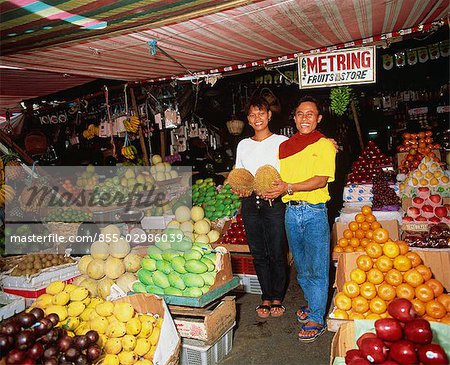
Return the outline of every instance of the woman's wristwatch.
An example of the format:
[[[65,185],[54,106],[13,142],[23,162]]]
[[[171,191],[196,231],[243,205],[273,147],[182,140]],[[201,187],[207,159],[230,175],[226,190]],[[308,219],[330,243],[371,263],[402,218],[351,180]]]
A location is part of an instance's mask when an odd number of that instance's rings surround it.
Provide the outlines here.
[[[288,184],[287,190],[287,194],[289,195],[293,195],[294,191],[293,193],[292,186],[292,184]]]

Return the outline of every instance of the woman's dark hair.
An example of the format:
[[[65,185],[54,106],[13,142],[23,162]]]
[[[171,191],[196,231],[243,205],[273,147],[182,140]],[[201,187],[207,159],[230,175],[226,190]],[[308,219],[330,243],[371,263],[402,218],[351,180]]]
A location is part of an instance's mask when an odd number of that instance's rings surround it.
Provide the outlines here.
[[[318,111],[318,114],[321,115],[322,113],[321,107],[318,101],[314,97],[307,95],[299,99],[294,108],[294,114],[295,112],[295,111],[301,103],[306,102],[310,102],[315,104]]]
[[[270,111],[270,105],[267,100],[263,97],[258,95],[259,96],[252,97],[248,103],[245,108],[245,114],[248,115],[251,107],[256,107],[260,109],[265,109],[267,112]]]

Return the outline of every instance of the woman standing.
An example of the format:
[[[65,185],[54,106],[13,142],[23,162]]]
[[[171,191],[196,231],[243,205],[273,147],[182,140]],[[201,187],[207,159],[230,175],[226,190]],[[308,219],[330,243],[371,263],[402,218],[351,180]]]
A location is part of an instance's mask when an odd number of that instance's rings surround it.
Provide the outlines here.
[[[287,278],[287,271],[285,247],[285,232],[284,225],[285,205],[280,198],[273,200],[271,205],[261,197],[256,195],[244,196],[243,192],[235,191],[235,193],[242,197],[242,217],[257,276],[262,290],[261,304],[256,307],[257,315],[261,318],[266,318],[270,316],[279,317],[283,315],[286,309],[282,304],[286,290]],[[247,118],[250,126],[254,129],[254,136],[243,140],[238,144],[235,168],[245,168],[254,175],[259,167],[269,164],[279,170],[278,150],[281,143],[285,141],[287,137],[274,134],[269,130],[269,122],[272,115],[268,102],[262,96],[251,99],[246,109]]]

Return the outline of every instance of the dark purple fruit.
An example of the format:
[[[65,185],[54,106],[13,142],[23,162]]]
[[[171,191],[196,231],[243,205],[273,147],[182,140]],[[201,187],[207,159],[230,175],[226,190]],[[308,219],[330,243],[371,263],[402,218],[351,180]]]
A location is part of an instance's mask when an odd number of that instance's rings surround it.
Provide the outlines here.
[[[74,360],[75,365],[89,365],[91,363],[86,356],[87,355],[81,354]]]
[[[73,341],[74,347],[75,347],[81,350],[82,350],[88,347],[89,343],[88,338],[84,335],[79,335],[72,338],[75,340]]]
[[[41,343],[40,342],[36,342],[30,347],[27,353],[28,357],[33,359],[35,360],[39,359],[43,356],[44,352],[44,349]]]
[[[50,357],[52,358],[48,358],[44,360],[43,365],[58,365],[58,361],[56,357]]]
[[[6,364],[9,365],[15,365],[22,364],[26,358],[26,352],[18,349],[12,349],[8,354],[6,358]]]
[[[35,316],[35,318],[39,321],[44,318],[45,314],[45,312],[40,308],[35,307],[28,313],[30,313]]]
[[[32,346],[35,339],[35,335],[33,331],[29,330],[24,330],[17,335],[16,340],[16,347],[20,350],[25,350]]]
[[[8,350],[12,348],[14,344],[14,339],[12,336],[3,334],[1,335],[0,336],[0,352],[1,354],[5,354]]]
[[[100,357],[101,353],[101,350],[99,346],[95,344],[96,345],[92,345],[89,347],[88,348],[86,352],[86,355],[89,360],[93,361]]]
[[[45,335],[47,333],[53,328],[53,324],[49,319],[45,318],[43,318],[38,322],[34,328],[35,333],[39,336]]]
[[[55,343],[58,339],[60,335],[60,329],[58,328],[54,328],[47,332],[41,339],[41,341],[48,344],[49,343]]]
[[[30,358],[26,358],[20,365],[35,365],[36,363],[34,359]]]
[[[50,320],[53,324],[55,327],[59,322],[60,320],[58,315],[55,313],[50,313],[46,318]]]
[[[74,347],[70,347],[65,353],[66,359],[70,361],[74,361],[81,353],[80,350]]]
[[[21,331],[21,328],[19,323],[17,322],[19,321],[11,321],[13,320],[9,321],[5,324],[4,325],[2,329],[2,333],[6,335],[10,335],[14,337],[15,337],[15,335]]]
[[[89,330],[85,335],[88,340],[88,341],[90,344],[94,344],[98,342],[99,336],[97,332],[93,330]]]
[[[70,365],[73,363],[67,358],[66,354],[61,354],[59,355],[58,364],[61,365],[69,365],[70,363]]]
[[[38,321],[37,320],[35,316],[33,314],[23,312],[25,313],[21,313],[18,317],[18,321],[22,328],[29,328],[34,324]]]
[[[56,358],[59,353],[59,351],[57,347],[55,346],[49,346],[44,352],[44,357],[45,359]]]
[[[57,343],[57,345],[60,351],[62,352],[66,352],[72,345],[73,341],[72,337],[68,336],[69,335],[65,335],[59,339]]]

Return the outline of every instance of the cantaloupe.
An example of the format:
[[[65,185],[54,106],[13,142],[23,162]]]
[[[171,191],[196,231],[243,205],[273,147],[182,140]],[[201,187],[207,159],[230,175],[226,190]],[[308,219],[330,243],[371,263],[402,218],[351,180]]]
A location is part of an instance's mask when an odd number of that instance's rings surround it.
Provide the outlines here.
[[[86,274],[87,272],[87,267],[89,263],[93,260],[93,257],[90,255],[86,255],[82,257],[81,258],[78,263],[78,267],[79,271],[83,274]]]
[[[91,255],[94,259],[98,259],[105,260],[109,255],[109,244],[106,242],[97,241],[92,244],[90,249]]]
[[[155,165],[162,162],[162,157],[159,155],[156,154],[152,156],[152,164]]]
[[[108,238],[107,241],[110,241],[114,239],[115,238],[119,238],[121,234],[120,229],[115,225],[111,224],[101,229],[101,234],[105,235],[109,235],[112,236]]]
[[[116,258],[123,258],[127,256],[131,250],[130,245],[123,237],[110,243],[109,248],[110,255]]]
[[[100,259],[93,259],[87,266],[86,272],[89,277],[96,280],[101,279],[105,274],[105,268],[104,261]]]
[[[107,277],[114,280],[115,279],[119,278],[121,275],[125,273],[125,267],[121,259],[119,259],[115,257],[110,256],[104,263],[104,272]]]
[[[130,253],[124,258],[123,262],[125,266],[126,271],[129,272],[133,273],[138,271],[140,267],[141,258],[142,257],[136,254]]]
[[[191,216],[193,221],[196,222],[202,220],[204,217],[204,211],[202,207],[198,206],[193,206],[191,210]]]
[[[186,206],[179,206],[175,211],[175,220],[181,223],[188,221],[191,219],[191,210]]]
[[[198,234],[202,234],[206,235],[210,230],[210,225],[207,221],[203,220],[201,220],[194,223],[194,232]]]

